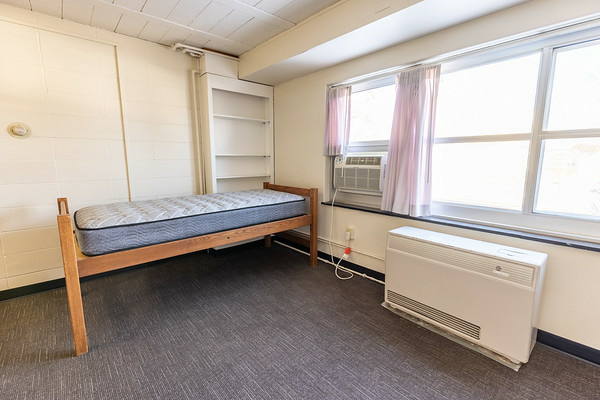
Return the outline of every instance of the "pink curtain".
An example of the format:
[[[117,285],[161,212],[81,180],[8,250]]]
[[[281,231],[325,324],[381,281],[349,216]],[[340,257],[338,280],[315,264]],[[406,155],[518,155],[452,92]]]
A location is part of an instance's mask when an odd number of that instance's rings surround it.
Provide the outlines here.
[[[436,103],[439,83],[440,65],[411,70],[400,74],[396,79],[396,98],[392,129],[388,152],[388,161],[381,209],[386,211],[413,216],[426,216],[430,214],[431,196],[431,157]]]
[[[345,155],[347,151],[347,147],[349,139],[350,125],[350,111],[351,87],[336,87],[328,89],[327,95],[326,118],[326,125],[324,143],[324,155],[328,156]]]

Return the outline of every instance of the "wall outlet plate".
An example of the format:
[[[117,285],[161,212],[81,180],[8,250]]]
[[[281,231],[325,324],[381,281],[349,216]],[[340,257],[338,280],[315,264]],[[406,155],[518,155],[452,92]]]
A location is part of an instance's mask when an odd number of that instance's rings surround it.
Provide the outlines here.
[[[346,229],[346,235],[345,233],[346,240],[354,240],[355,238],[355,228],[351,226],[348,226]]]

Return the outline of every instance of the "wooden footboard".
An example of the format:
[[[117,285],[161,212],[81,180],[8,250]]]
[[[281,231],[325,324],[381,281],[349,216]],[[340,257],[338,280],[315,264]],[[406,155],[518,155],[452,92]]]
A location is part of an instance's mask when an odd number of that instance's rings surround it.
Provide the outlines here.
[[[263,188],[286,192],[303,196],[308,198],[310,203],[310,210],[309,214],[273,222],[266,223],[154,245],[97,256],[87,257],[80,252],[74,237],[72,222],[66,197],[57,199],[58,205],[58,214],[57,219],[66,284],[69,309],[75,349],[75,354],[78,356],[87,352],[88,348],[80,285],[80,278],[87,276],[149,262],[245,240],[265,236],[265,245],[270,246],[271,234],[277,233],[304,226],[310,226],[309,246],[311,267],[317,265],[318,220],[317,216],[318,202],[318,188],[307,189],[276,185],[265,182]]]

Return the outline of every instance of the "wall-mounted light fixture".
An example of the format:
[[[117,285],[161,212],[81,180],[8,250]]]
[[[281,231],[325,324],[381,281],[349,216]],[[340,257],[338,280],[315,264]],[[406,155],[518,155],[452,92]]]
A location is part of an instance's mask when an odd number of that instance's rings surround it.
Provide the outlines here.
[[[10,135],[16,138],[24,139],[25,138],[29,137],[31,134],[31,128],[26,124],[18,122],[14,123],[12,123],[8,125],[7,130]]]

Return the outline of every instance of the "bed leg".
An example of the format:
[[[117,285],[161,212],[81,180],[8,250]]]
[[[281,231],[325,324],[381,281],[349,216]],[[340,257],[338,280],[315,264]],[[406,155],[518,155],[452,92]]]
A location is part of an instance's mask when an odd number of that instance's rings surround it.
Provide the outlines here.
[[[84,316],[76,252],[70,215],[66,214],[57,217],[64,270],[71,324],[73,334],[75,351],[76,357],[88,352],[88,348]]]
[[[309,245],[310,251],[310,263],[313,267],[317,266],[318,262],[318,200],[318,189],[314,188],[310,188],[310,208],[312,217],[312,221],[310,227],[310,241]]]
[[[265,247],[271,247],[272,243],[272,236],[270,233],[269,235],[265,235],[264,238]]]

